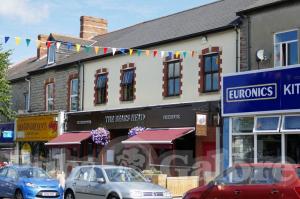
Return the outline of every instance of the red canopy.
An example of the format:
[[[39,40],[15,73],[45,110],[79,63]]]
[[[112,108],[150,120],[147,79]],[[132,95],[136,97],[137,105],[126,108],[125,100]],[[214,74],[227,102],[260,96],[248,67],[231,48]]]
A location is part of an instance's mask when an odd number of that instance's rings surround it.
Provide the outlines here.
[[[54,146],[71,145],[80,145],[82,141],[83,141],[90,138],[91,137],[91,133],[89,132],[75,132],[73,133],[65,133],[57,137],[50,141],[45,144],[47,146]]]
[[[141,133],[130,138],[124,141],[121,142],[124,144],[173,144],[173,141],[181,137],[194,131],[196,129],[192,128],[170,128],[168,129],[147,129]]]

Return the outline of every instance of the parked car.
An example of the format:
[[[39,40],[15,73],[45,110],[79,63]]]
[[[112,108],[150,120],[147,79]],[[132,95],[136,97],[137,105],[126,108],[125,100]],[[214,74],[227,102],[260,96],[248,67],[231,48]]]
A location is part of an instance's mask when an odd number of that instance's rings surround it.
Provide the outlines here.
[[[204,186],[193,189],[189,191],[184,195],[183,199],[253,199],[257,198],[270,199],[300,199],[300,165],[280,164],[263,163],[261,164],[242,164],[236,165],[226,170],[213,181]]]
[[[74,168],[71,173],[69,177],[66,181],[65,192],[65,199],[88,199],[92,198],[103,199],[141,199],[145,198],[150,199],[172,199],[171,194],[165,189],[157,185],[151,183],[146,180],[142,174],[133,169],[127,167],[113,166],[102,166],[82,166]]]
[[[10,198],[23,199],[46,198],[53,198],[62,199],[64,193],[62,188],[59,184],[57,180],[51,179],[47,173],[43,170],[39,168],[27,166],[7,166],[0,169],[0,198]]]

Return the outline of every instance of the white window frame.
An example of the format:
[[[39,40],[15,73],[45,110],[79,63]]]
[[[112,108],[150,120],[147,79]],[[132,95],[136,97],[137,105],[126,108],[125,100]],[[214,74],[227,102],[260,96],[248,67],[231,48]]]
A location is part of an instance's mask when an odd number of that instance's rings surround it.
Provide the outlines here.
[[[231,122],[232,120],[232,135],[252,135],[254,134],[253,130],[255,127],[255,117],[251,116],[242,116],[240,117],[232,117]],[[234,125],[233,120],[237,118],[253,118],[254,122],[253,125],[252,132],[243,132],[245,133],[241,132],[237,132],[239,133],[233,132],[233,129]]]
[[[295,114],[291,115],[286,115],[282,116],[282,123],[280,131],[284,133],[287,133],[292,132],[290,133],[296,132],[300,132],[300,128],[298,129],[284,129],[285,121],[286,117],[291,116],[296,116],[300,117],[300,114]]]
[[[72,94],[73,88],[72,90],[73,86],[73,81],[76,80],[77,80],[77,86],[79,82],[79,79],[78,78],[74,78],[70,80],[70,91],[69,102],[70,102],[69,106],[69,110],[72,111],[77,111],[78,109],[78,100],[77,103],[76,109],[72,109],[72,99],[77,97],[78,99],[78,86],[77,89],[77,94]]]
[[[258,116],[254,117],[254,125],[253,132],[256,133],[278,133],[280,132],[281,120],[281,115],[274,115],[270,116]],[[257,120],[260,118],[275,118],[273,117],[278,117],[279,119],[278,123],[277,128],[276,130],[257,130],[256,128],[257,124]]]
[[[49,111],[49,102],[52,101],[53,107],[53,111],[54,109],[54,97],[53,98],[49,98],[48,93],[49,86],[52,85],[52,91],[54,96],[54,84],[55,83],[49,83],[47,84],[46,85],[46,111]]]
[[[52,64],[55,63],[56,46],[54,42],[50,41],[51,43],[50,47],[48,48],[47,57],[47,62],[48,64]],[[52,57],[51,55],[50,57],[51,53],[53,53]]]
[[[273,39],[274,53],[274,67],[279,67],[294,66],[298,64],[299,62],[299,38],[298,40],[299,36],[299,29],[290,29],[292,30],[283,31],[274,33]],[[287,44],[292,43],[294,42],[298,42],[298,63],[293,65],[288,65],[288,48],[286,48],[286,65],[284,66],[282,65],[283,59],[282,52],[281,54],[282,50],[282,44],[284,44],[289,45]],[[292,31],[297,31],[298,36],[297,40],[293,40],[285,42],[282,42],[276,43],[276,35],[283,33],[294,32]],[[278,66],[276,66],[276,45],[279,44],[280,46],[280,65]]]

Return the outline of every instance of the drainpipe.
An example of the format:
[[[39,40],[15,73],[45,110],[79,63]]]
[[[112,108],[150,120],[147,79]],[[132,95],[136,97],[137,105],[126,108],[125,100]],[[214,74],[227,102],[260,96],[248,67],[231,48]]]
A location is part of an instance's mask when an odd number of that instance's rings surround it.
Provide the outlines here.
[[[30,106],[31,96],[31,83],[30,79],[25,78],[25,81],[28,82],[28,100],[27,104],[28,110],[25,110],[29,112],[31,110]]]
[[[84,109],[84,96],[85,80],[85,73],[84,64],[79,61],[77,63],[77,68],[79,76],[79,82],[78,86],[80,86],[81,85],[81,81],[82,81],[82,92],[80,92],[81,105],[80,110],[83,111]],[[82,70],[82,75],[81,73]]]
[[[238,25],[235,25],[235,29],[234,27],[236,34],[236,72],[239,72],[239,34]]]
[[[250,16],[247,16],[247,23],[248,21],[247,25],[248,23],[247,32],[248,30],[247,36],[248,52],[248,70],[250,71],[252,69],[251,64],[251,29],[250,31],[251,25]]]

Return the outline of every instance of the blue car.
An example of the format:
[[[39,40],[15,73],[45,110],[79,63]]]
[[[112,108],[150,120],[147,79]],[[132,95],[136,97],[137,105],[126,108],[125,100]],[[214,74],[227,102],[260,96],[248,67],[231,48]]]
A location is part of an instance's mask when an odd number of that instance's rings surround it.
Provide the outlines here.
[[[45,198],[63,199],[63,189],[57,180],[50,178],[48,174],[43,170],[39,168],[27,166],[8,166],[0,169],[0,198],[28,199]]]

